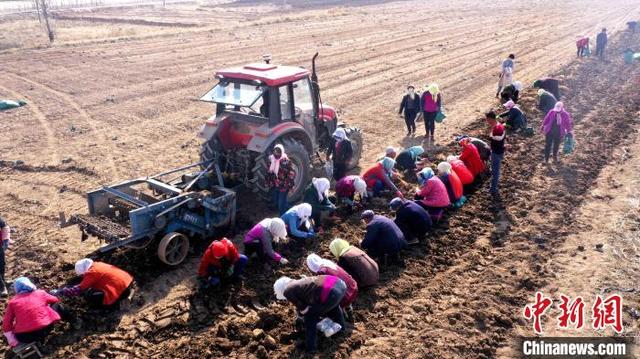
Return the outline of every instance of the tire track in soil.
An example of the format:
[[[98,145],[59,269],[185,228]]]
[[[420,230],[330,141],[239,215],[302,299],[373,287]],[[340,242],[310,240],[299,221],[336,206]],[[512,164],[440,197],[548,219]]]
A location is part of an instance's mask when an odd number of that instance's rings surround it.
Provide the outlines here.
[[[120,171],[114,160],[113,155],[117,152],[116,149],[107,138],[99,134],[97,123],[73,98],[65,93],[59,91],[42,83],[31,80],[21,75],[14,73],[9,73],[12,77],[40,88],[61,98],[81,116],[94,134],[97,143],[103,148],[107,148],[107,150],[102,158],[107,158],[108,164],[111,169],[111,177],[115,179],[120,178]]]

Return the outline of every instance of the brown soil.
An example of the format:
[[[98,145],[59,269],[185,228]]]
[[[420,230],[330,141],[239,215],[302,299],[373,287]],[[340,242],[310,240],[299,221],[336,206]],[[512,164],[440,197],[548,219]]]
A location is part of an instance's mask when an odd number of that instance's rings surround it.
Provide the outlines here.
[[[512,147],[504,163],[501,202],[491,201],[484,184],[469,194],[470,200],[462,209],[448,213],[429,238],[430,246],[418,246],[405,254],[403,263],[383,268],[380,286],[361,293],[355,307],[355,318],[346,335],[319,342],[322,357],[512,357],[509,347],[516,335],[531,332],[520,313],[535,290],[568,282],[590,289],[579,273],[555,266],[555,260],[565,258],[574,235],[592,238],[576,210],[600,199],[589,194],[611,157],[636,139],[638,103],[635,80],[640,70],[622,64],[618,54],[627,47],[638,47],[638,39],[626,35],[611,44],[612,61],[582,60],[563,66],[573,57],[573,35],[596,29],[592,19],[620,27],[639,10],[633,2],[622,1],[612,7],[597,1],[520,5],[503,11],[500,1],[484,2],[481,8],[461,1],[436,1],[439,12],[432,17],[430,36],[421,32],[426,14],[414,10],[420,2],[405,2],[357,7],[292,11],[285,17],[260,7],[176,9],[174,17],[146,7],[127,13],[127,18],[166,22],[213,18],[218,21],[206,28],[158,35],[150,33],[104,43],[93,41],[0,53],[6,69],[0,76],[0,96],[27,98],[29,106],[0,113],[0,128],[12,138],[0,142],[0,212],[16,230],[16,242],[9,256],[8,277],[26,274],[47,290],[73,281],[73,262],[98,248],[94,240],[79,244],[77,231],[56,229],[57,212],[85,213],[84,192],[102,184],[157,172],[193,161],[197,155],[196,130],[212,109],[186,100],[203,92],[212,84],[212,69],[257,58],[266,49],[284,63],[304,64],[315,48],[321,48],[320,74],[324,100],[337,106],[342,118],[365,129],[364,164],[373,162],[388,144],[407,146],[420,143],[421,138],[401,138],[403,123],[395,118],[396,102],[406,82],[437,80],[443,89],[450,119],[437,129],[438,146],[428,150],[434,163],[457,150],[449,139],[459,132],[486,137],[480,112],[492,106],[496,65],[507,51],[518,53],[517,78],[526,81],[554,72],[562,81],[565,101],[576,122],[577,152],[548,168],[540,165],[543,140],[538,134],[531,138],[509,137]],[[119,251],[99,258],[134,273],[139,286],[131,310],[108,314],[87,311],[77,300],[69,302],[79,320],[60,326],[42,348],[52,356],[127,357],[297,357],[302,353],[295,347],[303,338],[293,330],[293,307],[273,300],[271,283],[280,275],[302,276],[305,256],[312,251],[328,256],[328,242],[337,235],[357,244],[364,232],[356,214],[345,213],[345,219],[311,242],[287,245],[281,252],[292,262],[289,266],[267,268],[251,263],[244,285],[206,294],[195,292],[194,271],[206,243],[196,242],[187,263],[172,271],[159,264],[153,249]],[[252,202],[249,194],[241,193],[236,240],[255,221],[270,213]],[[540,124],[533,91],[528,88],[522,102],[534,129]],[[638,335],[638,323],[625,312],[626,335]],[[121,10],[109,10],[102,17],[125,18]],[[575,22],[562,21],[564,11],[575,13]],[[378,212],[387,213],[385,200],[373,204]]]

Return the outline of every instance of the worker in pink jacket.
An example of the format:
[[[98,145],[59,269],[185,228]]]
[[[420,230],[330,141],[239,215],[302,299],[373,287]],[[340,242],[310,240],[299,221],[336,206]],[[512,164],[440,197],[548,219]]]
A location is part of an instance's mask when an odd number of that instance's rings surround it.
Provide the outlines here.
[[[59,312],[62,310],[58,298],[42,290],[37,290],[36,286],[26,277],[20,277],[14,283],[14,288],[17,295],[11,299],[7,305],[3,320],[3,332],[8,341],[9,345],[13,347],[23,343],[28,343],[42,341],[53,328],[53,324],[61,319]]]
[[[418,201],[416,202],[427,210],[434,210],[443,209],[450,206],[450,201],[446,186],[441,179],[436,176],[431,168],[428,167],[424,169],[417,175],[419,184],[422,186],[416,195]]]

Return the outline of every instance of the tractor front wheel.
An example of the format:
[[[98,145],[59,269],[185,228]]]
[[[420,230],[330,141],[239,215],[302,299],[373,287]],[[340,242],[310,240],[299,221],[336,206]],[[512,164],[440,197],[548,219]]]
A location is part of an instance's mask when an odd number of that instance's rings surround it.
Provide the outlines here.
[[[281,142],[290,161],[295,174],[294,184],[293,188],[289,191],[288,200],[289,203],[294,203],[301,198],[310,180],[311,164],[309,153],[303,144],[291,138],[284,138]],[[267,200],[271,199],[271,190],[267,182],[268,171],[270,162],[268,158],[271,153],[272,145],[266,152],[259,155],[255,160],[255,165],[252,171],[252,178],[253,190],[263,198]]]

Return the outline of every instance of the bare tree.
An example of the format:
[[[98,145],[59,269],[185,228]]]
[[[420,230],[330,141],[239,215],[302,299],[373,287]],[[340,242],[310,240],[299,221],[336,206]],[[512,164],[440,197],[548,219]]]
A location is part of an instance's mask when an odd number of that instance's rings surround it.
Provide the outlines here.
[[[50,16],[48,10],[49,1],[47,0],[37,0],[35,1],[40,1],[39,8],[40,6],[39,12],[41,12],[43,18],[44,18],[47,34],[49,39],[51,43],[54,41],[54,32],[51,25]]]
[[[42,23],[42,18],[41,18],[39,2],[41,0],[33,0],[34,5],[37,13],[39,22]]]

